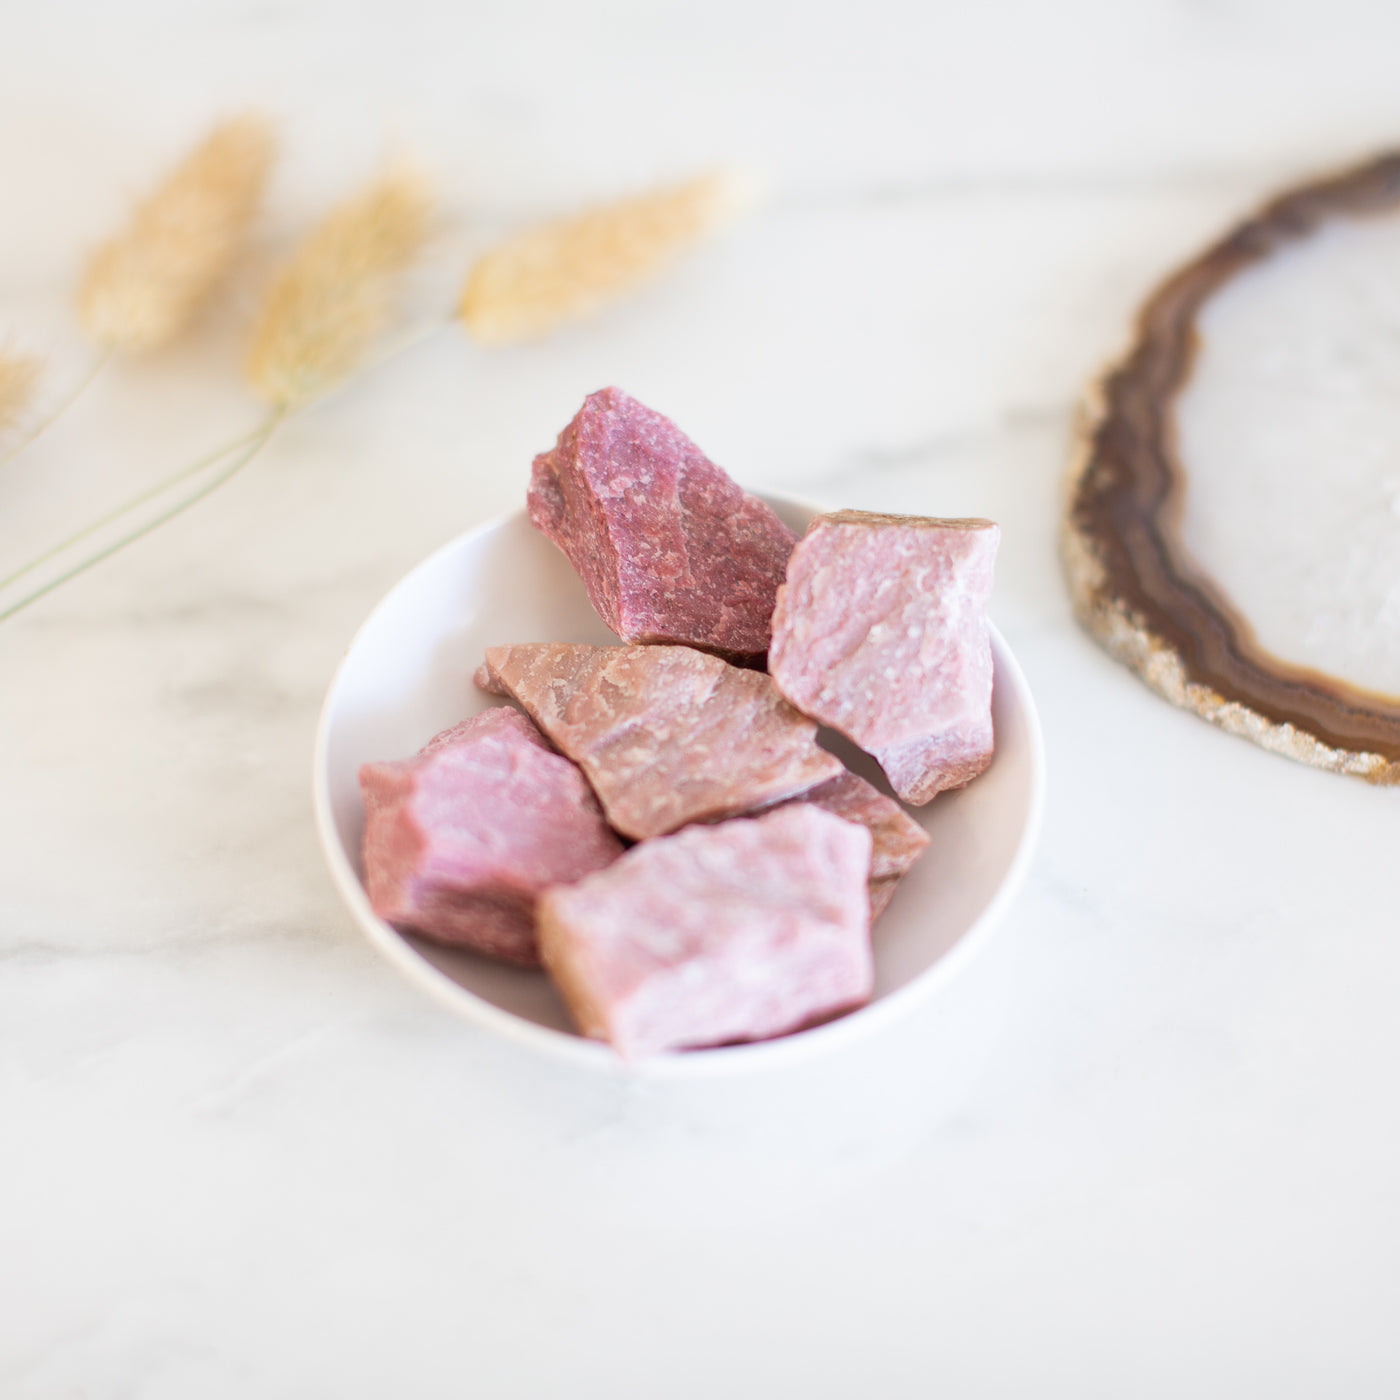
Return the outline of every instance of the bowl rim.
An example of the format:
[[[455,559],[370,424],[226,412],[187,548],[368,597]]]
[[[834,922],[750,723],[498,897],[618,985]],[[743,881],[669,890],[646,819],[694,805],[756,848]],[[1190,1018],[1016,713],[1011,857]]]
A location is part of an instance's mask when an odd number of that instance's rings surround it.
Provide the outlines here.
[[[578,1065],[633,1077],[694,1078],[790,1064],[876,1032],[946,985],[981,948],[1019,893],[1033,858],[1043,820],[1046,769],[1042,729],[1034,699],[1021,666],[994,623],[988,624],[998,677],[1007,676],[1025,722],[1030,768],[1030,798],[1024,824],[1010,863],[993,896],[949,950],[899,988],[832,1021],[772,1039],[626,1060],[607,1044],[537,1023],[496,1005],[461,985],[420,955],[404,937],[373,913],[359,876],[339,839],[330,792],[329,758],[332,720],[341,684],[361,636],[417,577],[469,542],[500,529],[524,513],[522,508],[497,515],[451,538],[411,567],[379,600],[354,631],[335,670],[320,708],[313,750],[312,792],[316,827],[322,851],[339,894],[370,944],[408,979],[445,1008],[509,1039]],[[801,498],[775,493],[755,493],[769,503],[819,513],[823,508]]]

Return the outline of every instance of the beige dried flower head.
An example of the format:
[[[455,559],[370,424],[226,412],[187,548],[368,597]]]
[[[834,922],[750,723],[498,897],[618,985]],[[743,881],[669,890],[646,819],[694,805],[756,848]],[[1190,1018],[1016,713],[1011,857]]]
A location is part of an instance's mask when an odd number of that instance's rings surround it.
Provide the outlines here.
[[[563,322],[588,313],[663,268],[693,242],[728,218],[742,199],[737,181],[729,174],[711,173],[683,184],[605,206],[525,232],[484,255],[472,269],[459,302],[459,314],[473,338],[486,343],[502,343],[542,335]]]
[[[254,331],[248,362],[248,375],[257,392],[278,407],[292,408],[308,403],[336,385],[355,368],[389,316],[394,276],[409,266],[428,236],[431,201],[422,177],[401,168],[385,175],[361,194],[332,212],[299,246],[270,289]]]
[[[181,332],[229,268],[258,209],[276,147],[271,126],[260,117],[244,116],[221,123],[137,208],[128,229],[98,249],[88,264],[79,295],[79,314],[89,335],[103,348],[144,352],[166,345]]]
[[[0,434],[6,433],[18,426],[32,403],[39,379],[39,365],[38,360],[0,348]]]

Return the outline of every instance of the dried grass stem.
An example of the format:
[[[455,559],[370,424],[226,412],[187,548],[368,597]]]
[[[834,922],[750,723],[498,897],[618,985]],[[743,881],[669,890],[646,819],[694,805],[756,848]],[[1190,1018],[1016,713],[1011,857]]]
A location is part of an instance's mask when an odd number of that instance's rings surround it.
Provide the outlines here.
[[[284,419],[285,413],[279,410],[272,413],[252,435],[230,444],[118,509],[11,576],[0,587],[22,576],[45,559],[52,557],[149,499],[169,489],[179,481],[234,454],[230,463],[189,495],[94,554],[87,557],[13,603],[0,609],[0,622],[5,621],[63,584],[80,575],[200,502],[242,470],[266,445]]]

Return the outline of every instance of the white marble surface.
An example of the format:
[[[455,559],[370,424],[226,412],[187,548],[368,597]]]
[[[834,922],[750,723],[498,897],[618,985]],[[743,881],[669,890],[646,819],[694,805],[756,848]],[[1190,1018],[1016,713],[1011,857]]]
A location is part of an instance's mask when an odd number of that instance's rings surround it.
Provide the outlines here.
[[[155,170],[213,115],[253,99],[282,117],[288,145],[259,252],[265,262],[320,205],[394,149],[411,149],[440,180],[452,214],[414,293],[423,309],[446,302],[472,249],[534,215],[724,159],[747,162],[770,186],[763,210],[646,296],[540,346],[485,352],[447,331],[289,429],[248,473],[195,513],[0,630],[0,1396],[63,1398],[703,1396],[1392,1396],[1400,1390],[1399,944],[1394,894],[1398,795],[1289,765],[1170,709],[1097,651],[1073,626],[1055,560],[1054,522],[1074,399],[1157,274],[1274,184],[1400,137],[1400,11],[1381,3],[786,4],[733,0],[701,6],[131,1],[11,8],[0,58],[0,326],[71,377],[83,356],[68,307],[78,260]],[[566,1069],[451,1020],[369,953],[336,903],[312,836],[308,767],[317,704],[353,627],[390,582],[444,539],[519,501],[530,460],[590,389],[611,381],[670,413],[743,481],[856,506],[997,516],[1006,531],[994,612],[1041,699],[1052,782],[1042,849],[1022,899],[983,959],[919,1017],[831,1060],[742,1082],[640,1085]],[[236,369],[255,269],[179,350],[113,369],[55,434],[0,479],[0,558],[27,552],[73,515],[125,494],[252,418]]]

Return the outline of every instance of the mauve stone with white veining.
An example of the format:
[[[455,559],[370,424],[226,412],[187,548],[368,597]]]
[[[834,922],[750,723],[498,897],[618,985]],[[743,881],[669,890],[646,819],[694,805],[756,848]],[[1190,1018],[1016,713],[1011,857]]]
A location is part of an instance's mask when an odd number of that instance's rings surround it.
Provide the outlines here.
[[[600,616],[625,642],[683,643],[745,662],[760,661],[768,646],[774,599],[796,537],[764,502],[745,492],[669,420],[614,387],[590,395],[552,449],[536,457],[527,499],[530,518],[571,560]]]
[[[986,520],[949,520],[843,511],[816,517],[789,559],[786,582],[775,607],[769,670],[779,688],[801,711],[845,734],[880,761],[898,796],[919,805],[943,790],[963,786],[990,765],[993,749],[991,702],[993,667],[986,612],[999,536],[998,526]]]
[[[516,697],[556,747],[583,768],[613,827],[635,840],[661,835],[687,823],[750,811],[805,791],[843,772],[841,762],[815,744],[816,726],[779,696],[769,677],[688,647],[654,646],[596,647],[559,642],[489,648],[478,685]]]
[[[399,929],[525,965],[539,965],[533,915],[537,896],[546,886],[578,879],[611,863],[624,847],[606,824],[590,786],[574,764],[551,749],[530,720],[516,709],[492,708],[437,735],[413,758],[362,765],[359,776],[367,814],[362,849],[366,890],[375,913]]]
[[[697,826],[635,847],[607,870],[544,894],[539,907],[540,946],[545,961],[583,1034],[612,1043],[625,1056],[773,1037],[868,1001],[873,979],[867,888],[871,845],[869,831],[809,804],[795,804],[755,818]]]

